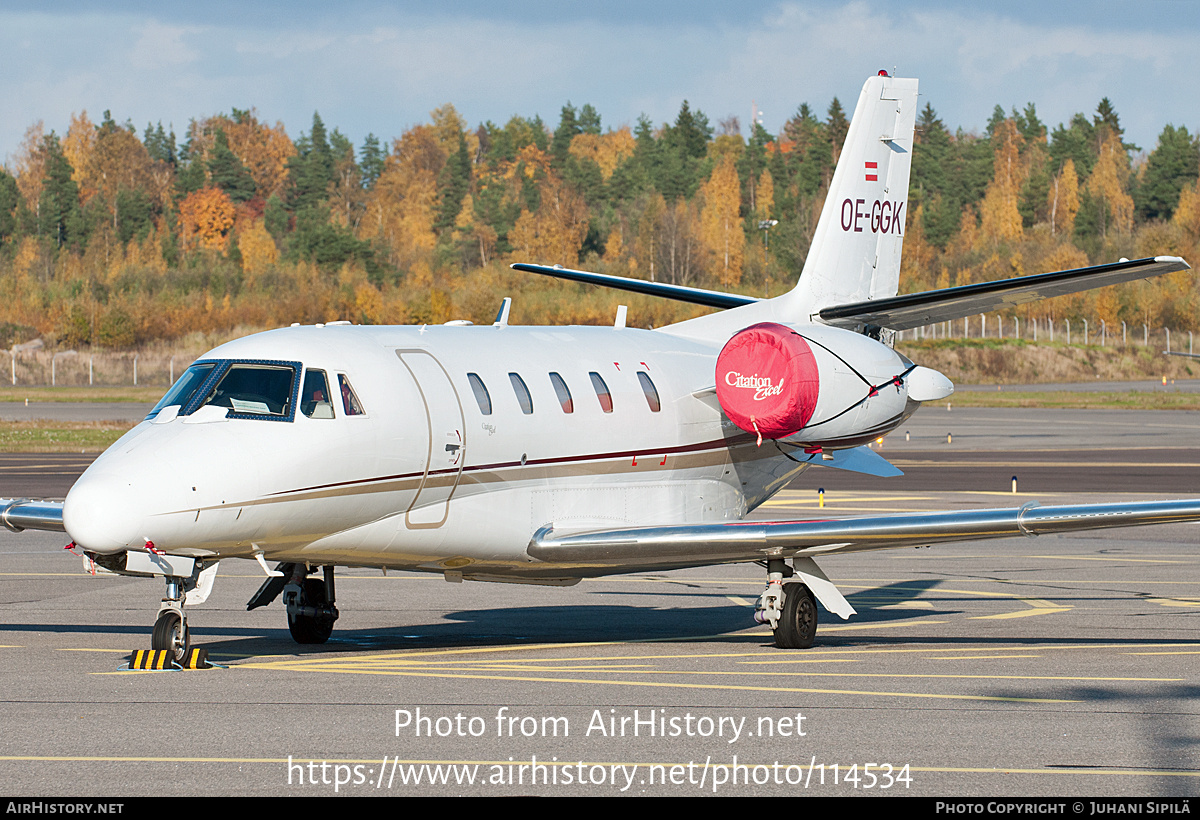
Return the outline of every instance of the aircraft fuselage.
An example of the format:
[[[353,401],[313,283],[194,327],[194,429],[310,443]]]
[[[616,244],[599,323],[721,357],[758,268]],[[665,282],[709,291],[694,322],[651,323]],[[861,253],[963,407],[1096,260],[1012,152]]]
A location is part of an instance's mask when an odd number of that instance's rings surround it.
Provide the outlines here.
[[[163,407],[124,436],[89,468],[67,497],[63,521],[74,542],[97,554],[144,548],[209,558],[262,556],[279,561],[374,566],[479,575],[559,578],[580,575],[569,567],[538,563],[525,552],[532,534],[547,523],[568,530],[739,520],[807,466],[791,460],[771,441],[761,443],[726,419],[713,390],[717,345],[634,328],[481,326],[375,327],[335,325],[279,329],[221,345],[197,361],[195,368],[213,361],[212,378],[228,367],[273,367],[294,379],[289,406],[270,413],[244,397],[229,407]],[[821,392],[812,428],[791,437],[811,447],[851,447],[888,431],[915,409],[901,385],[890,385],[864,401],[868,382],[881,383],[905,370],[906,361],[885,346],[847,330],[805,326],[805,335],[839,352],[824,353]],[[326,412],[313,412],[301,390],[314,370],[325,383]],[[359,411],[342,401],[342,381],[351,387]]]

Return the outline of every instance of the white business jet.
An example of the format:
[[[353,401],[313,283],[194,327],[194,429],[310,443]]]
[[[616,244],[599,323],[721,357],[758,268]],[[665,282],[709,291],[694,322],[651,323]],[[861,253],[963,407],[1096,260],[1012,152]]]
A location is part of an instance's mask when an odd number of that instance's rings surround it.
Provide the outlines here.
[[[183,656],[190,640],[183,608],[208,596],[220,558],[255,559],[267,577],[248,607],[264,606],[282,594],[292,635],[300,643],[321,643],[335,622],[334,566],[356,566],[440,573],[447,579],[569,586],[586,577],[722,563],[757,562],[768,576],[755,618],[771,626],[779,647],[810,647],[817,627],[817,602],[844,619],[855,612],[813,558],[832,553],[1200,519],[1200,500],[888,515],[842,520],[751,522],[744,517],[812,465],[886,476],[900,473],[864,444],[895,429],[924,402],[944,398],[954,389],[944,375],[908,361],[889,346],[893,332],[1073,292],[1189,268],[1182,259],[1164,256],[897,297],[918,82],[878,74],[862,90],[804,270],[792,292],[765,300],[552,267],[518,264],[522,270],[723,308],[716,313],[655,330],[626,328],[622,310],[613,327],[519,327],[509,325],[507,298],[492,326],[366,327],[343,322],[272,330],[219,346],[193,364],[146,418],[91,464],[61,503],[9,499],[0,504],[0,518],[7,527],[63,530],[91,563],[114,573],[165,577],[167,590],[153,633],[153,646]]]

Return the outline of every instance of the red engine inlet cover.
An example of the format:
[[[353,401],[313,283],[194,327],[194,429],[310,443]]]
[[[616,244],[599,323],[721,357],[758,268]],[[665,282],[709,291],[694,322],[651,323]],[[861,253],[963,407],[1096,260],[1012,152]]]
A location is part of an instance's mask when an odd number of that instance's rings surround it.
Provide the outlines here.
[[[741,429],[773,439],[785,437],[800,430],[812,418],[819,392],[818,366],[808,343],[790,328],[776,323],[760,323],[741,330],[728,341],[718,356],[716,371],[716,391],[720,405],[730,419]]]

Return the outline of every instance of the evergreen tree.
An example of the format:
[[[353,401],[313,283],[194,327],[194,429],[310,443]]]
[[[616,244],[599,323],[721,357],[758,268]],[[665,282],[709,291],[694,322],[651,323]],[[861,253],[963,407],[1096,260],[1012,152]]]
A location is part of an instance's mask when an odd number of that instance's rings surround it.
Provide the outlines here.
[[[582,132],[575,108],[568,101],[561,110],[560,122],[554,133],[550,146],[553,165],[560,170],[565,167],[569,158],[569,146],[574,137]]]
[[[292,209],[297,211],[318,206],[325,201],[328,188],[334,177],[334,158],[325,127],[318,113],[314,113],[311,134],[301,136],[295,145],[296,153],[288,162],[289,178],[291,185],[289,200]]]
[[[834,97],[827,111],[826,128],[827,137],[831,146],[833,159],[835,163],[840,156],[849,127],[849,122],[846,117],[844,110],[838,98]]]
[[[360,160],[359,165],[361,170],[363,187],[367,191],[371,190],[382,172],[387,155],[386,149],[382,148],[379,139],[371,132],[364,140],[363,146],[360,150]]]
[[[175,185],[177,199],[183,199],[188,195],[204,187],[207,181],[205,164],[201,160],[201,156],[191,137],[195,127],[188,127],[188,138],[180,148]],[[196,125],[193,119],[192,126]]]
[[[223,129],[218,128],[216,132],[215,143],[210,155],[207,165],[212,185],[226,192],[234,203],[246,202],[254,196],[256,187],[249,171],[229,148],[228,139]]]
[[[1142,180],[1135,197],[1138,215],[1143,219],[1170,219],[1173,215],[1183,187],[1188,183],[1196,180],[1200,172],[1200,139],[1191,136],[1185,127],[1176,128],[1172,125],[1167,125],[1159,136],[1157,148],[1148,158]]]
[[[453,228],[464,198],[470,188],[471,180],[471,161],[464,133],[460,132],[457,151],[448,158],[438,177],[439,214],[434,226],[435,231],[441,233]]]
[[[17,226],[16,211],[20,196],[16,180],[6,169],[0,166],[0,246],[14,236]]]
[[[287,232],[290,219],[284,202],[278,195],[272,194],[266,202],[264,210],[264,225],[266,229],[277,241],[281,241]]]
[[[43,139],[43,149],[45,156],[45,177],[39,203],[39,233],[53,240],[56,247],[61,248],[70,241],[81,239],[85,227],[81,216],[77,184],[73,179],[73,169],[63,153],[57,136],[53,131]]]
[[[590,103],[584,105],[580,110],[578,119],[578,123],[581,133],[597,135],[601,135],[601,116]]]
[[[163,162],[173,167],[177,167],[178,159],[176,144],[176,137],[173,130],[168,134],[164,131],[161,120],[153,130],[148,122],[143,138],[143,142],[151,159]]]

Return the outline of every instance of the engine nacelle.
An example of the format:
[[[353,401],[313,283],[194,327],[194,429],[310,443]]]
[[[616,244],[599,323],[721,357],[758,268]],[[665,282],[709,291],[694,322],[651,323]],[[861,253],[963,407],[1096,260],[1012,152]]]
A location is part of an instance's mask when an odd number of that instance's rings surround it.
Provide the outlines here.
[[[743,329],[729,339],[717,358],[716,385],[718,401],[730,420],[741,429],[768,439],[783,439],[816,447],[852,447],[891,431],[916,410],[918,402],[948,396],[954,387],[941,373],[916,366],[889,347],[858,333],[822,325],[789,326],[776,323],[762,323]]]

